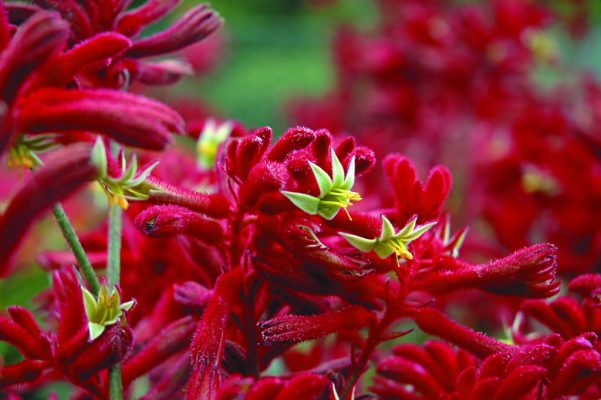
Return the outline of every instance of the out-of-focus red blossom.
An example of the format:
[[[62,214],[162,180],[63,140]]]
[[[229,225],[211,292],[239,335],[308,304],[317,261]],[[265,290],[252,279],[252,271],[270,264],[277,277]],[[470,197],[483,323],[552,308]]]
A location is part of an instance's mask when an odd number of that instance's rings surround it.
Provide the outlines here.
[[[563,274],[594,271],[601,256],[600,204],[599,143],[597,139],[599,84],[591,77],[572,87],[541,93],[531,74],[542,63],[562,72],[564,65],[550,29],[559,23],[565,23],[573,30],[578,25],[581,36],[586,29],[586,1],[536,2],[508,0],[463,4],[451,1],[386,0],[378,2],[379,23],[366,33],[347,26],[341,28],[333,45],[338,74],[336,86],[322,99],[296,99],[290,107],[295,120],[311,127],[326,127],[336,133],[353,132],[380,155],[402,150],[421,166],[443,161],[459,173],[462,198],[470,204],[469,208],[455,206],[455,213],[462,222],[483,218],[492,228],[496,240],[479,249],[493,255],[543,241],[554,243],[559,247],[559,270]],[[472,232],[472,241],[479,238]]]
[[[0,243],[0,276],[5,275],[9,270],[12,253],[27,231],[33,220],[57,202],[73,193],[87,183],[96,179],[99,173],[97,166],[91,162],[91,147],[84,144],[76,144],[59,149],[48,158],[45,165],[29,177],[11,199],[7,207],[0,216],[0,231],[2,239]]]
[[[88,320],[85,312],[80,283],[73,268],[66,268],[53,274],[53,297],[49,312],[56,321],[56,328],[50,331],[43,331],[39,326],[30,312],[24,308],[15,306],[8,309],[10,317],[0,317],[0,339],[9,343],[16,347],[26,359],[14,365],[2,367],[0,375],[0,389],[4,390],[14,385],[38,381],[48,382],[53,380],[57,374],[65,376],[68,380],[97,397],[105,397],[108,390],[108,375],[105,369],[124,359],[132,345],[132,333],[129,327],[118,324],[108,327],[100,337],[93,341],[89,341]]]

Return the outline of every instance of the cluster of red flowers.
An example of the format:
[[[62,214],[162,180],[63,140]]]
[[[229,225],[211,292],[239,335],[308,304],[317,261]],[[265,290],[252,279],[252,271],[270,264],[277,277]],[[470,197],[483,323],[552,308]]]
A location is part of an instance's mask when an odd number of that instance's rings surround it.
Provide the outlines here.
[[[338,42],[341,88],[326,100],[301,109],[312,129],[294,126],[275,139],[270,127],[249,130],[230,120],[185,121],[176,111],[159,102],[126,91],[132,83],[169,84],[191,71],[184,62],[146,60],[197,43],[220,27],[221,18],[206,5],[195,7],[164,31],[142,38],[141,29],[167,14],[179,1],[150,0],[134,9],[127,0],[36,0],[32,4],[0,2],[0,154],[12,165],[31,170],[9,198],[0,216],[0,277],[20,268],[14,257],[36,218],[51,209],[70,249],[32,255],[52,276],[52,287],[38,296],[39,314],[15,305],[0,315],[0,340],[18,349],[22,360],[6,365],[0,358],[0,393],[11,399],[27,399],[59,381],[72,383],[71,398],[216,399],[515,399],[601,398],[601,276],[593,274],[601,254],[601,164],[598,138],[593,134],[601,88],[590,80],[577,113],[563,98],[537,95],[526,75],[534,58],[550,56],[542,29],[551,13],[527,1],[507,0],[488,6],[450,7],[442,2],[382,1],[385,18],[378,36],[366,38],[345,31]],[[444,146],[467,126],[478,129],[461,140],[479,150],[469,167],[482,183],[465,192],[462,208],[480,207],[499,241],[478,246],[465,229],[451,229],[451,218],[444,210],[453,185],[452,173],[444,166],[434,166],[424,182],[410,159],[399,154],[382,154],[393,146],[407,150],[432,146],[420,165],[447,157]],[[87,232],[75,232],[59,202],[92,183],[108,196],[108,224]],[[172,135],[202,126],[170,147]],[[569,281],[569,294],[562,292],[557,268]],[[463,258],[464,249],[494,259]],[[441,339],[423,341],[414,330]],[[532,244],[534,236],[551,243]],[[357,137],[341,135],[342,131],[357,132]]]

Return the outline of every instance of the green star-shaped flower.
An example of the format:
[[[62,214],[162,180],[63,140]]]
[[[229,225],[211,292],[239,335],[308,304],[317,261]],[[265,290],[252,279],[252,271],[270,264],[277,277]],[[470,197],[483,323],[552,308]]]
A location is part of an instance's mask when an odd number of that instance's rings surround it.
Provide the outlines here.
[[[155,188],[146,181],[146,180],[154,168],[158,165],[158,160],[143,170],[138,171],[137,157],[134,155],[131,160],[129,167],[122,152],[121,167],[122,171],[121,176],[117,177],[110,176],[107,171],[107,159],[104,144],[100,138],[96,142],[92,151],[92,162],[98,166],[100,172],[97,180],[107,196],[111,207],[112,205],[117,204],[124,209],[128,209],[128,200],[144,200],[148,199],[150,190]]]
[[[342,208],[350,216],[346,209],[355,202],[362,200],[360,194],[351,190],[355,180],[355,157],[352,158],[345,176],[343,166],[332,148],[331,150],[332,168],[332,177],[325,171],[314,163],[309,162],[321,193],[317,197],[302,193],[283,191],[282,192],[294,205],[311,215],[319,215],[328,220],[333,219]]]
[[[416,228],[417,217],[412,218],[403,229],[395,233],[392,223],[382,214],[382,226],[381,233],[379,238],[366,238],[348,233],[338,232],[353,246],[363,252],[369,252],[374,251],[379,257],[383,259],[395,253],[398,265],[400,259],[405,259],[412,260],[413,256],[407,247],[410,243],[421,236],[433,226],[437,223],[435,222],[421,225]]]
[[[88,326],[90,337],[92,341],[99,337],[104,331],[107,326],[117,323],[124,311],[128,310],[134,305],[134,300],[121,304],[119,292],[113,289],[110,293],[106,285],[102,285],[98,295],[98,299],[84,287],[82,289],[85,310],[88,318]]]

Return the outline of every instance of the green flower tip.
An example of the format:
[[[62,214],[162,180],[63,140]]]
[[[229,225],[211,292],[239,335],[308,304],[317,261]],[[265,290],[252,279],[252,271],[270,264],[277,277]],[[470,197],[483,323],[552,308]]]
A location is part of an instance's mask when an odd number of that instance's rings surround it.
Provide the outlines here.
[[[414,258],[412,254],[408,249],[409,244],[421,236],[436,224],[436,222],[421,225],[416,227],[417,217],[412,218],[401,230],[395,233],[394,227],[387,217],[382,214],[382,225],[380,237],[376,238],[367,238],[343,232],[339,232],[352,246],[363,252],[369,252],[374,251],[379,257],[383,259],[395,254],[398,265],[401,259],[406,259],[411,260]]]
[[[451,236],[450,221],[448,217],[444,223],[441,240],[445,248],[453,258],[457,258],[459,256],[459,252],[464,242],[469,230],[466,226]]]
[[[197,142],[196,147],[198,164],[205,169],[212,169],[215,165],[218,150],[219,146],[228,139],[231,134],[234,127],[233,123],[230,120],[220,124],[213,119],[208,119],[205,124]]]
[[[332,168],[332,177],[325,171],[317,165],[309,161],[309,163],[318,185],[320,192],[318,197],[312,196],[302,193],[283,191],[282,192],[296,207],[311,215],[319,215],[328,220],[333,219],[342,208],[350,219],[350,215],[347,210],[355,202],[362,200],[361,196],[356,192],[350,191],[355,182],[355,157],[352,158],[345,176],[343,166],[332,148],[331,150]]]
[[[142,170],[138,170],[138,163],[135,153],[131,158],[128,166],[123,152],[121,155],[121,176],[117,177],[113,177],[108,174],[106,153],[103,141],[99,137],[92,150],[91,161],[99,168],[99,176],[97,180],[107,196],[111,207],[116,204],[124,209],[128,209],[128,200],[144,200],[148,199],[149,193],[154,187],[149,183],[146,180],[159,162],[157,161]]]
[[[117,323],[123,314],[123,311],[127,311],[134,305],[134,300],[121,304],[119,292],[113,288],[109,293],[107,286],[102,285],[98,295],[98,299],[84,287],[81,288],[83,295],[85,309],[88,320],[88,326],[91,342],[99,337],[104,331],[106,327]]]

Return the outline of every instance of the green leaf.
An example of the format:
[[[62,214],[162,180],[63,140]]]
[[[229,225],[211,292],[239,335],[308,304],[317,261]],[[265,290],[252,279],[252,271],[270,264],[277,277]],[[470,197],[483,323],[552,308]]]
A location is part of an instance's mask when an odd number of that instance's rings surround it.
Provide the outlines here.
[[[324,197],[332,190],[333,184],[332,180],[328,174],[321,168],[317,165],[311,162],[309,162],[311,168],[316,179],[318,186],[320,190],[320,198]]]
[[[344,175],[344,170],[342,165],[336,154],[332,148],[331,150],[332,172],[332,176],[333,186],[338,188],[342,187],[345,178]]]
[[[302,210],[312,215],[316,215],[318,212],[318,210],[320,199],[303,193],[291,192],[285,191],[281,191],[293,204]]]
[[[345,238],[352,246],[363,252],[369,252],[373,250],[377,240],[376,238],[370,239],[365,238],[355,235],[342,232],[338,233]]]
[[[89,322],[88,325],[89,332],[90,334],[90,338],[92,341],[96,339],[104,332],[106,326],[92,322]]]

